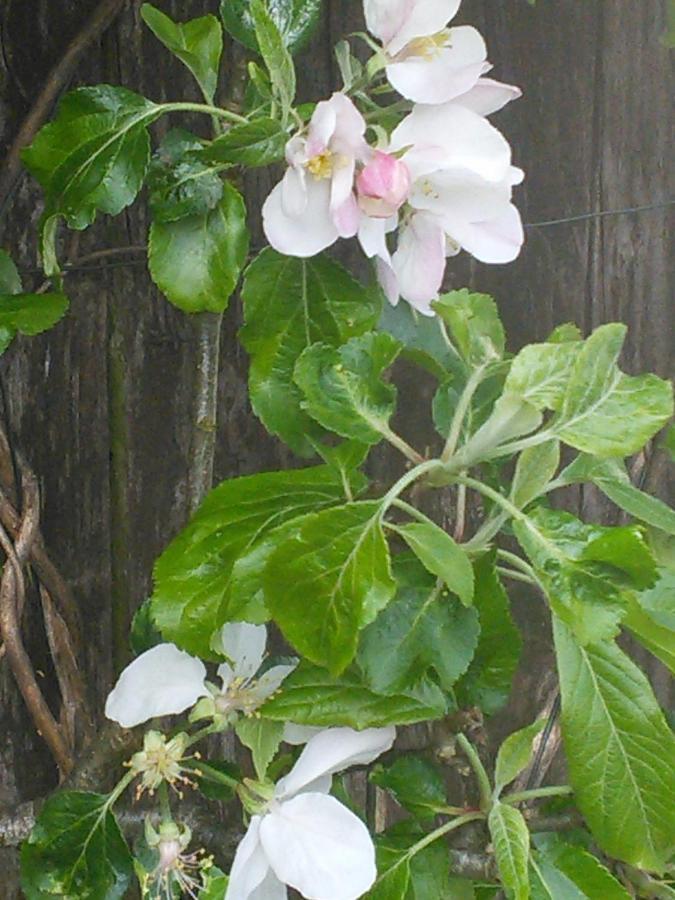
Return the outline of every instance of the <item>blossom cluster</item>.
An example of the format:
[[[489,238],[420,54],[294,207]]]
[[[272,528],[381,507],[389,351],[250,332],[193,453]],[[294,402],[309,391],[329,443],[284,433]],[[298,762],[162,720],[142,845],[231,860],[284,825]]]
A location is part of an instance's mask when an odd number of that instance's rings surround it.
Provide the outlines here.
[[[367,29],[380,43],[388,84],[413,104],[411,110],[388,136],[376,128],[377,146],[367,143],[368,121],[345,91],[317,104],[307,128],[290,139],[285,150],[288,168],[281,182],[273,189],[263,208],[265,234],[273,247],[287,256],[312,257],[340,239],[357,237],[365,254],[376,262],[379,280],[389,301],[395,305],[401,297],[425,315],[433,315],[431,304],[441,289],[447,258],[465,250],[483,263],[500,264],[515,260],[525,239],[519,212],[511,201],[513,188],[523,180],[523,172],[512,165],[510,145],[486,117],[520,96],[520,89],[485,77],[491,68],[484,40],[475,28],[467,26],[448,27],[462,0],[364,0]],[[389,236],[398,231],[397,248],[391,253]]]

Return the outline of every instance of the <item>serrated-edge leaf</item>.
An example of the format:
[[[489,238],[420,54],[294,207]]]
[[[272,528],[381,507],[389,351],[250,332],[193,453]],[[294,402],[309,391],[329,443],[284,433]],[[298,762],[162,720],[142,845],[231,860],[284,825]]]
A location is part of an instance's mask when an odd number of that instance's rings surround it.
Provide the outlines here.
[[[498,802],[493,805],[488,817],[488,824],[501,880],[509,900],[529,900],[529,850],[530,842],[528,825],[519,810]]]
[[[432,521],[426,522],[414,522],[403,525],[389,526],[402,537],[428,571],[442,579],[448,588],[459,597],[464,606],[471,607],[474,597],[474,575],[472,566],[467,554],[451,536]]]
[[[496,762],[495,779],[495,789],[498,794],[524,770],[532,758],[534,740],[544,728],[546,723],[546,719],[539,719],[530,725],[513,733],[506,738],[499,749]]]

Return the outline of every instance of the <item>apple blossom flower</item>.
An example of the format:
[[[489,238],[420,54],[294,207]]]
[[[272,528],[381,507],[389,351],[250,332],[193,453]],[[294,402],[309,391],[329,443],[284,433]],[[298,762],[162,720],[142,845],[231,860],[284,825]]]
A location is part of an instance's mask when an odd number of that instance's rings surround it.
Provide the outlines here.
[[[172,821],[162,822],[157,831],[148,818],[145,824],[145,838],[149,848],[156,851],[158,858],[157,864],[153,870],[139,877],[143,896],[152,896],[160,900],[173,900],[178,889],[181,897],[185,895],[196,900],[205,886],[205,876],[212,864],[211,860],[199,852],[185,853],[192,839],[191,829],[187,826],[179,826]]]
[[[239,845],[233,862],[225,900],[283,900],[287,897],[286,885],[296,889],[308,900],[356,900],[369,890],[376,878],[375,853],[372,838],[363,822],[336,799],[329,795],[333,774],[352,766],[368,764],[391,747],[395,737],[395,728],[389,727],[358,732],[348,728],[326,729],[310,739],[290,773],[280,780],[272,792],[259,785],[257,798],[249,796],[249,805],[253,814],[246,834]]]
[[[386,69],[389,82],[403,96],[418,103],[433,104],[444,103],[470,90],[483,73],[487,54],[485,42],[479,32],[471,26],[446,27],[458,11],[461,0],[365,0],[364,9],[368,30],[383,43],[388,62]]]
[[[218,635],[219,648],[232,664],[224,663],[218,667],[221,689],[209,683],[204,663],[169,643],[160,644],[143,653],[124,670],[107,700],[105,715],[128,729],[156,717],[181,713],[196,704],[203,714],[226,716],[239,712],[249,715],[277,690],[286,676],[294,669],[294,665],[273,666],[260,677],[256,677],[265,656],[266,626],[240,622],[225,624]]]
[[[271,245],[282,254],[300,257],[310,257],[324,250],[340,237],[353,237],[357,232],[360,216],[354,189],[356,162],[366,158],[368,149],[365,139],[366,122],[350,99],[342,93],[335,93],[331,98],[318,104],[311,119],[307,136],[296,135],[287,143],[286,158],[289,166],[283,179],[272,191],[263,207],[263,222],[265,233]]]

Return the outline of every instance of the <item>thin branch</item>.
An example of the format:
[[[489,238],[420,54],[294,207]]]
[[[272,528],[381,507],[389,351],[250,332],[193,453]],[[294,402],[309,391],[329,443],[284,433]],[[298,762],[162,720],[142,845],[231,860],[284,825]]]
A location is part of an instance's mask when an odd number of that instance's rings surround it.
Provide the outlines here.
[[[84,26],[67,48],[65,53],[50,73],[41,92],[24,121],[9,150],[0,177],[0,214],[4,209],[21,173],[21,151],[32,142],[35,135],[46,120],[60,94],[69,82],[85,52],[113,22],[125,4],[127,0],[102,0]]]

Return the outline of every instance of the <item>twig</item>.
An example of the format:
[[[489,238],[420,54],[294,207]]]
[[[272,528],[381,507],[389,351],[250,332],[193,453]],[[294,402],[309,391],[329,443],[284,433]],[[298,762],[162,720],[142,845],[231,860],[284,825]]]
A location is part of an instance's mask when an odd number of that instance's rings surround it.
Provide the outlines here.
[[[21,150],[30,144],[35,135],[47,118],[56,100],[73,75],[82,57],[88,48],[111,24],[125,5],[126,0],[102,0],[84,26],[69,45],[64,55],[50,73],[42,90],[24,121],[10,148],[0,175],[0,214],[2,213],[21,173]]]
[[[222,314],[202,313],[194,319],[198,342],[197,363],[194,388],[194,413],[193,432],[188,479],[188,508],[190,513],[194,512],[212,486],[217,422],[217,402],[219,379],[220,344],[222,320]]]

